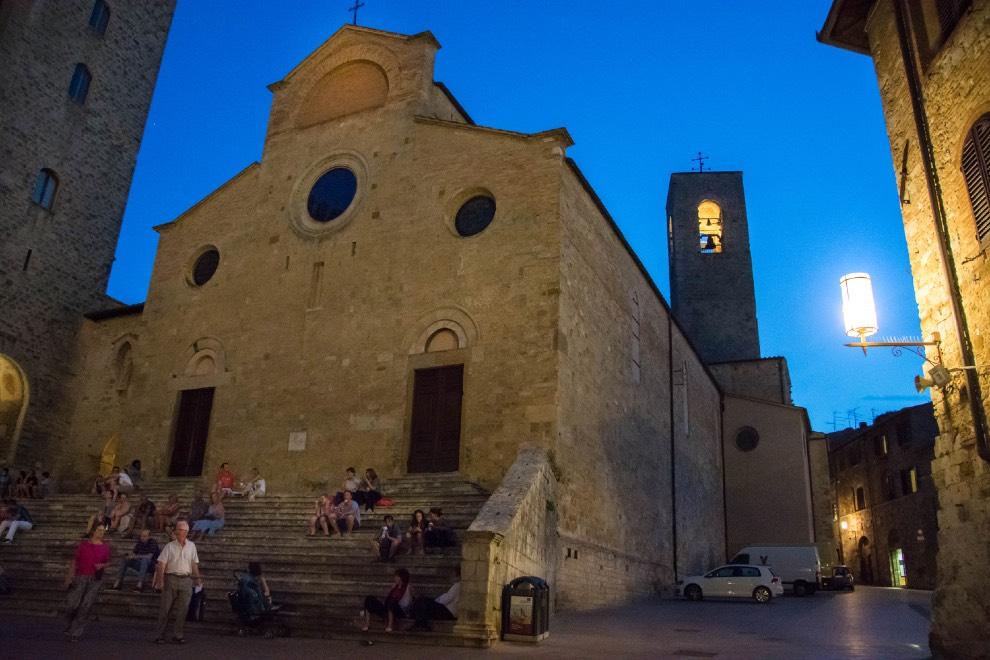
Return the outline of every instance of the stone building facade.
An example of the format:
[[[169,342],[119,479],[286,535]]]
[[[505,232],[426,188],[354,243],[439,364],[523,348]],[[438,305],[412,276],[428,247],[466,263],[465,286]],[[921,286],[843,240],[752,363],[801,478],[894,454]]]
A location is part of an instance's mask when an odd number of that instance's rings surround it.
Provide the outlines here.
[[[122,460],[140,457],[151,477],[211,474],[222,460],[241,470],[258,465],[275,491],[302,492],[324,487],[350,465],[373,466],[383,475],[453,470],[497,493],[516,493],[535,510],[512,517],[513,563],[554,579],[558,601],[574,608],[642,595],[724,558],[720,392],[648,275],[566,150],[572,141],[563,128],[528,135],[476,125],[432,73],[438,43],[429,32],[409,36],[346,25],[276,84],[263,157],[159,231],[160,240],[146,303],[90,315],[82,329],[71,431],[59,464],[63,479],[83,478],[95,468],[102,446],[116,436]],[[478,524],[465,546],[466,560],[494,568],[486,542],[473,540],[499,526]],[[532,490],[505,480],[548,477],[555,482]],[[546,453],[551,469],[523,458],[525,452]],[[552,507],[554,530],[533,531],[545,524]]]
[[[990,347],[984,339],[990,332],[990,298],[985,294],[990,267],[986,251],[990,221],[988,202],[990,139],[990,1],[883,0],[867,1],[835,0],[818,37],[822,42],[871,56],[876,70],[893,160],[922,329],[927,340],[940,334],[942,363],[953,370],[950,384],[931,393],[940,430],[931,469],[939,500],[939,556],[930,645],[937,657],[990,657],[990,597],[986,571],[990,555],[990,444],[987,427],[987,368],[990,363]]]
[[[112,304],[105,291],[138,150],[174,8],[174,0],[150,2],[119,2],[96,0],[17,0],[0,3],[0,174],[0,456],[0,461],[29,463],[63,442],[67,433],[66,384],[71,380],[70,366],[84,312]]]
[[[850,566],[860,583],[928,589],[936,587],[937,519],[938,500],[933,481],[931,465],[938,431],[931,404],[922,404],[878,417],[870,426],[864,422],[859,428],[831,435],[829,458],[837,516],[837,535],[840,541],[840,562]]]

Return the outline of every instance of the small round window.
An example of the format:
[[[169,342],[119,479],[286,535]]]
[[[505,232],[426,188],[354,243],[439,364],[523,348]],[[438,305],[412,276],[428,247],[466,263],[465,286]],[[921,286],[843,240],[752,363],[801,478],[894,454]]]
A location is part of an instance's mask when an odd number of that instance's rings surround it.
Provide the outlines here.
[[[355,175],[349,168],[337,167],[328,171],[319,177],[309,193],[307,208],[310,217],[317,222],[325,223],[334,220],[346,211],[355,197],[357,189],[357,180]]]
[[[193,266],[191,276],[192,282],[197,286],[201,286],[208,282],[214,275],[218,267],[220,258],[219,253],[215,248],[210,248],[203,252],[196,260]]]
[[[747,452],[754,450],[759,443],[760,437],[756,429],[748,426],[742,428],[737,432],[735,441],[738,449],[742,451]]]
[[[467,237],[475,235],[486,229],[492,221],[496,207],[495,200],[488,196],[480,195],[471,198],[462,205],[455,216],[455,229],[460,236]]]

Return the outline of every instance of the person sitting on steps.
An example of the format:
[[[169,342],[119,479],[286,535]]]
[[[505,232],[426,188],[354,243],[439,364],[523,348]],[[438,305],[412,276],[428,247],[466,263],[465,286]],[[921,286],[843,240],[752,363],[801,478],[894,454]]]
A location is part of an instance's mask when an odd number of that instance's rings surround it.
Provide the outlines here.
[[[33,526],[33,521],[26,508],[14,499],[8,499],[4,510],[6,517],[0,524],[0,542],[5,543],[12,543],[18,530],[31,530]],[[5,536],[2,535],[6,532]]]
[[[112,516],[116,503],[113,495],[113,491],[106,488],[103,492],[103,501],[100,507],[89,519],[87,524],[86,535],[89,535],[97,526],[101,526],[106,530],[108,530],[112,521]]]
[[[266,480],[260,474],[259,468],[255,467],[252,470],[252,479],[248,482],[241,484],[241,490],[232,492],[234,495],[247,497],[249,501],[253,501],[256,497],[265,495],[267,487]]]
[[[401,544],[401,533],[395,523],[394,518],[390,513],[384,516],[382,528],[376,538],[371,542],[373,551],[380,561],[392,562]]]
[[[415,622],[411,630],[416,631],[432,631],[431,621],[444,620],[457,620],[458,605],[461,586],[459,566],[455,573],[457,580],[448,591],[434,599],[426,598],[415,598],[412,609]]]
[[[368,595],[364,603],[364,608],[360,613],[362,624],[361,630],[367,632],[370,626],[370,616],[373,615],[384,618],[386,622],[385,632],[392,632],[395,627],[396,619],[406,618],[410,615],[413,598],[413,591],[410,581],[410,574],[407,569],[402,568],[395,571],[393,585],[385,599],[384,603],[376,597]]]
[[[354,493],[354,497],[358,504],[364,506],[366,511],[374,511],[376,505],[383,496],[379,478],[376,472],[373,468],[367,468],[364,478],[362,479],[358,490]]]
[[[115,531],[126,532],[130,525],[133,518],[131,511],[131,505],[126,494],[121,493],[111,513],[111,519],[108,531]]]
[[[441,507],[434,507],[430,509],[429,520],[427,527],[423,534],[424,538],[424,544],[427,549],[452,547],[456,545],[456,537],[453,530],[448,526],[443,518],[443,513]]]
[[[132,536],[135,530],[142,530],[147,527],[151,526],[155,519],[156,505],[145,495],[141,495],[139,503],[135,509],[134,522],[126,536]]]
[[[141,530],[139,538],[130,554],[123,559],[117,578],[111,589],[120,590],[125,577],[128,570],[136,570],[138,577],[135,591],[143,591],[144,582],[149,573],[149,568],[153,566],[157,560],[159,552],[158,544],[152,536],[149,529],[145,528]]]
[[[229,468],[229,463],[223,462],[220,467],[217,474],[215,490],[219,491],[222,497],[232,494],[236,480],[234,473]]]
[[[344,499],[334,507],[331,517],[331,528],[342,536],[346,535],[350,536],[354,529],[359,528],[361,523],[360,508],[356,501],[354,501],[351,491],[344,491]]]
[[[166,527],[174,526],[179,516],[180,508],[177,495],[173,494],[168,497],[167,503],[155,511],[155,525],[157,532],[166,531]]]
[[[225,510],[220,493],[214,492],[211,497],[211,503],[206,514],[194,523],[190,540],[197,541],[201,541],[207,535],[212,536],[224,526]],[[197,532],[200,534],[197,538],[193,538]]]
[[[423,534],[427,525],[424,512],[418,509],[414,511],[411,517],[410,523],[405,535],[404,546],[411,554],[415,555],[424,553],[424,545]]]
[[[334,497],[333,502],[335,505],[340,503],[344,498],[344,493],[350,491],[352,495],[360,489],[361,485],[361,481],[356,476],[355,468],[349,467],[346,471],[346,476],[344,481],[343,481],[341,490],[336,493]]]
[[[307,536],[315,536],[317,525],[323,530],[325,537],[330,535],[329,529],[334,506],[329,494],[325,493],[316,500],[314,507],[314,514],[310,519]]]

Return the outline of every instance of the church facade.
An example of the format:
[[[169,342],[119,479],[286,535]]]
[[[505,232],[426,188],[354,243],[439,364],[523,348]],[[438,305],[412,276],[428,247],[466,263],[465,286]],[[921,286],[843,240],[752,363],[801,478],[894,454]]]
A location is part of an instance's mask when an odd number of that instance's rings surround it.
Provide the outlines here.
[[[174,221],[157,227],[160,239],[146,303],[92,312],[84,325],[72,389],[75,409],[57,467],[63,480],[83,479],[96,469],[103,448],[112,441],[121,460],[140,458],[153,477],[211,475],[222,461],[242,471],[258,465],[276,492],[315,492],[339,481],[346,466],[373,467],[383,476],[454,471],[494,492],[525,450],[544,451],[553,469],[553,497],[536,500],[534,512],[554,511],[555,527],[545,534],[538,569],[555,582],[557,602],[579,608],[645,595],[685,574],[704,570],[725,558],[722,393],[658,290],[566,150],[572,141],[564,128],[529,134],[477,126],[432,72],[439,44],[429,32],[407,36],[347,25],[271,88],[274,98],[262,157]]]

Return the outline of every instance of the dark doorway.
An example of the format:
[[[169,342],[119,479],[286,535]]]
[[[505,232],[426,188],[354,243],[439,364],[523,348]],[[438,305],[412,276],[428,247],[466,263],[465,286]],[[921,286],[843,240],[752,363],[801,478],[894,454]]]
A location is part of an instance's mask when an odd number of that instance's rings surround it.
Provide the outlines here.
[[[200,476],[202,471],[214,393],[214,388],[182,390],[174,439],[169,475],[174,477],[191,476]]]
[[[459,467],[459,456],[462,394],[463,390],[463,364],[443,367],[415,370],[414,375],[414,384],[410,449],[407,472],[448,472],[457,471]]]

